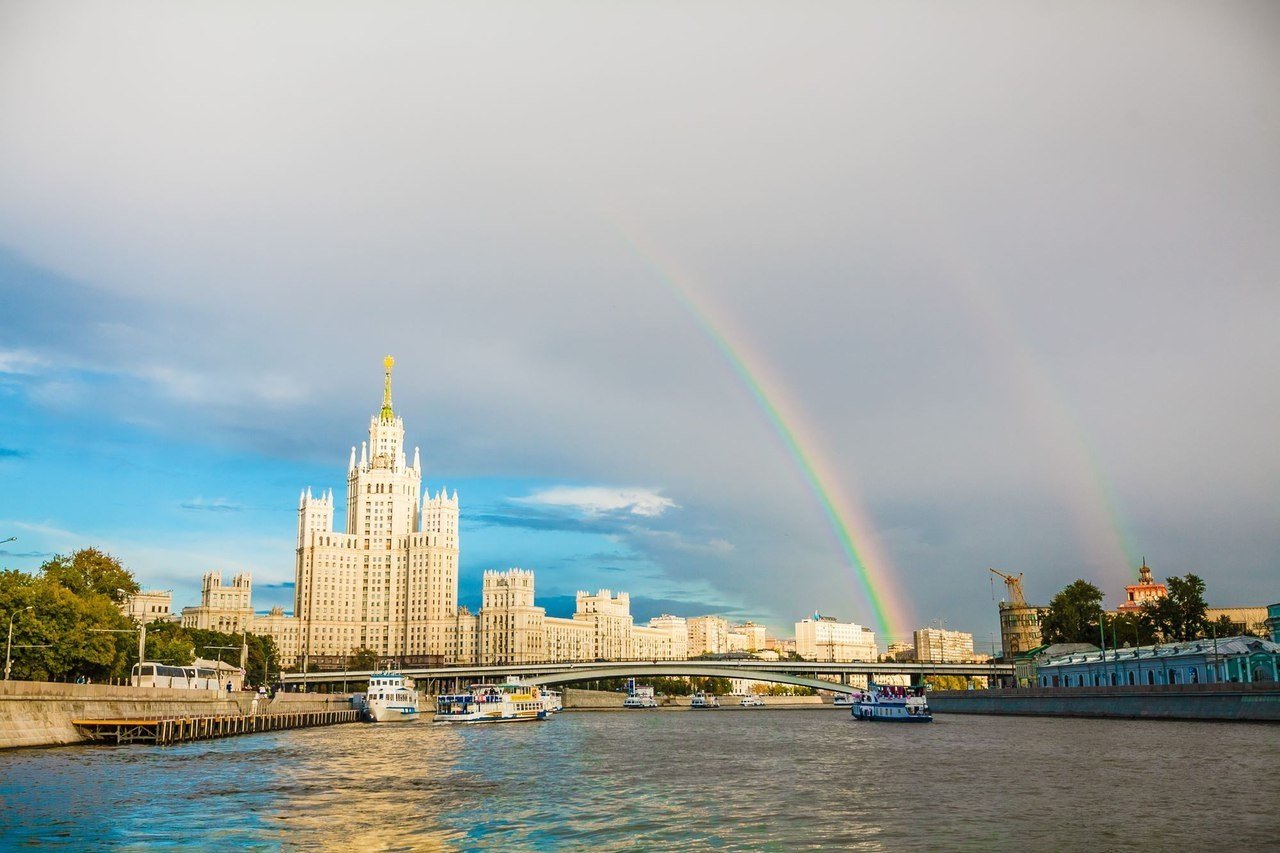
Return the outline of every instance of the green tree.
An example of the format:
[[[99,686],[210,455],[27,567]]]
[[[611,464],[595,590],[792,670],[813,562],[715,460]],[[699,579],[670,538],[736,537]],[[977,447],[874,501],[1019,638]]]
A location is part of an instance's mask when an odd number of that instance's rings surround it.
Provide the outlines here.
[[[1222,613],[1217,620],[1210,622],[1206,620],[1205,637],[1211,637],[1215,636],[1219,638],[1239,636],[1258,636],[1250,627],[1241,625],[1232,621],[1228,615]]]
[[[1102,613],[1102,591],[1094,585],[1079,578],[1052,598],[1046,611],[1041,618],[1041,628],[1043,640],[1046,644],[1061,643],[1092,643],[1096,645],[1099,641],[1099,619]]]
[[[56,556],[39,567],[44,579],[60,585],[74,594],[84,596],[95,593],[108,597],[114,603],[120,603],[127,595],[137,593],[140,588],[133,576],[117,559],[95,548],[86,548],[75,551],[69,556]]]
[[[12,678],[30,680],[61,680],[84,676],[100,681],[125,675],[130,644],[137,646],[131,623],[107,596],[92,592],[79,596],[59,583],[15,571],[0,572],[0,614],[23,610],[14,621]],[[106,633],[104,629],[123,633]]]
[[[378,654],[375,650],[365,647],[361,647],[353,652],[348,661],[348,669],[358,671],[372,671],[376,669],[378,664]]]
[[[1194,574],[1189,573],[1182,577],[1170,577],[1166,579],[1168,596],[1144,604],[1143,613],[1166,642],[1187,641],[1206,636],[1207,630],[1206,617],[1207,605],[1204,599],[1205,582]]]
[[[1158,635],[1150,618],[1143,611],[1131,612],[1118,613],[1106,618],[1106,638],[1109,648],[1113,642],[1120,646],[1144,646],[1154,644],[1158,639]]]

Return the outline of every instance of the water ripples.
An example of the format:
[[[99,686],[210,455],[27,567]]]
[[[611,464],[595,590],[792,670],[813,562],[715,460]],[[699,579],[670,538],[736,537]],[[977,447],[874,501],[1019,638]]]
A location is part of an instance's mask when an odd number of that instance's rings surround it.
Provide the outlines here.
[[[1274,727],[1230,724],[942,716],[930,727],[855,723],[842,711],[726,711],[565,714],[549,723],[487,727],[451,727],[426,724],[344,726],[282,732],[170,747],[80,747],[0,753],[0,838],[5,848],[22,844],[81,849],[236,846],[257,849],[650,849],[680,845],[720,850],[865,849],[1152,849],[1228,843],[1235,849],[1270,849],[1280,801],[1280,748]]]

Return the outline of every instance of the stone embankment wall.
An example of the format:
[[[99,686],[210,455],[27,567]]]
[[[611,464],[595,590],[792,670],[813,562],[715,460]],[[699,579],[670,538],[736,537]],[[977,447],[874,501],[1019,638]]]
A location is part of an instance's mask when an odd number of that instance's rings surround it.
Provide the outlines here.
[[[934,692],[929,694],[929,704],[936,713],[1042,716],[1280,722],[1280,685],[1273,683],[1215,684],[1061,688],[1037,688]]]
[[[623,710],[624,693],[586,690],[573,688],[566,688],[563,697],[566,710]],[[818,708],[824,706],[824,698],[817,696],[764,696],[765,708]],[[680,710],[689,710],[690,696],[660,697],[661,709]],[[720,696],[719,700],[723,708],[738,708],[739,697]],[[829,707],[831,703],[826,700],[825,704]]]
[[[245,714],[254,709],[254,694],[219,691],[178,690],[89,684],[85,685],[40,682],[10,681],[0,683],[0,748],[78,743],[85,740],[70,721],[83,718],[131,718],[157,716]],[[349,708],[347,696],[297,693],[278,693],[271,701],[259,703],[258,713],[288,711],[333,710]]]

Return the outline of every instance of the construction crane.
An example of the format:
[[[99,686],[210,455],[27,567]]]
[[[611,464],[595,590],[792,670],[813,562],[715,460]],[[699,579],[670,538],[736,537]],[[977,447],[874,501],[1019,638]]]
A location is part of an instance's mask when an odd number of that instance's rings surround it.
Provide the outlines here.
[[[1016,607],[1027,607],[1021,584],[1023,573],[1020,573],[1016,576],[1012,576],[991,568],[989,571],[993,574],[1002,578],[1008,591],[1009,602]]]

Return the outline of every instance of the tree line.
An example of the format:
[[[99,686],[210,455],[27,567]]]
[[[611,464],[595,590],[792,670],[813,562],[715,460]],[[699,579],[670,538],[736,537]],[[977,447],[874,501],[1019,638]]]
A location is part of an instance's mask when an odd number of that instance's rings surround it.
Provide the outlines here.
[[[95,548],[84,548],[66,556],[56,555],[31,573],[14,570],[0,570],[0,629],[6,633],[0,640],[7,641],[8,617],[13,616],[12,679],[37,681],[70,680],[83,676],[97,682],[129,678],[137,661],[137,629],[132,619],[122,614],[119,606],[141,588],[132,574],[116,558]],[[147,661],[175,665],[189,665],[197,658],[220,659],[239,666],[242,642],[248,645],[247,680],[265,684],[279,673],[277,649],[269,636],[233,634],[185,628],[174,622],[161,620],[148,624],[145,653]]]
[[[1144,603],[1137,611],[1106,614],[1102,605],[1103,593],[1097,586],[1082,579],[1076,580],[1054,596],[1039,620],[1044,644],[1067,643],[1115,644],[1132,646],[1240,635],[1241,629],[1223,615],[1215,622],[1208,621],[1204,581],[1195,574],[1189,573],[1182,577],[1166,578],[1168,596]],[[1247,626],[1243,633],[1250,633]]]

